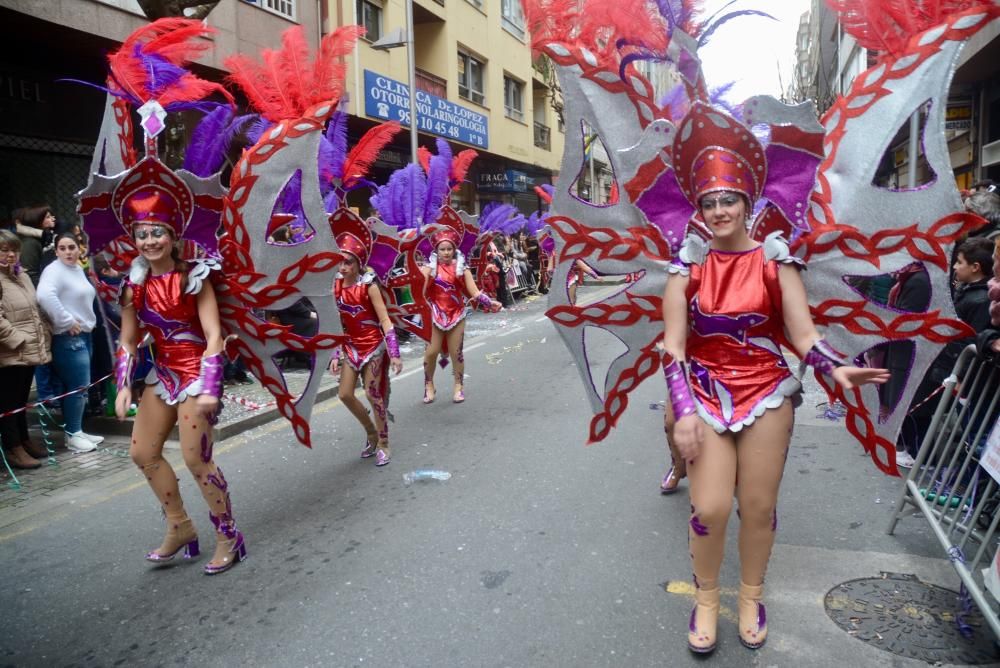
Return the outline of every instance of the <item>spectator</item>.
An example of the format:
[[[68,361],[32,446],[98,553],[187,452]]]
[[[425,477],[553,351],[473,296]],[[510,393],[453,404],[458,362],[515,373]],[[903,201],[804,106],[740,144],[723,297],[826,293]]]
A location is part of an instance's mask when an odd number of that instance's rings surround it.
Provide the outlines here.
[[[89,386],[92,351],[91,333],[97,323],[93,306],[96,292],[79,263],[80,248],[73,233],[65,232],[56,237],[56,253],[58,260],[50,264],[43,270],[38,287],[38,301],[53,324],[52,355],[52,369],[68,392]],[[105,439],[82,432],[82,420],[87,397],[82,391],[62,398],[62,407],[67,448],[76,452],[87,452],[93,450]]]
[[[994,243],[982,238],[972,238],[960,245],[956,254],[956,261],[953,268],[957,286],[955,290],[955,310],[960,319],[971,327],[978,334],[990,325],[988,290],[988,279],[992,268]],[[897,455],[897,465],[909,468],[929,427],[937,404],[936,400],[929,400],[952,371],[962,349],[976,341],[974,337],[949,342],[935,360],[922,380],[911,402],[907,420],[903,424],[899,443],[906,451]]]
[[[29,396],[34,367],[50,361],[48,328],[43,321],[36,302],[34,287],[26,273],[21,270],[19,263],[21,240],[17,235],[7,230],[0,230],[0,388],[0,414],[25,406]],[[47,451],[29,440],[26,412],[22,412],[0,418],[0,441],[7,461],[13,468],[24,469],[38,468],[42,463],[35,458],[47,457]]]
[[[290,326],[293,333],[305,338],[309,338],[316,335],[318,331],[318,318],[311,302],[306,298],[302,298],[286,308],[269,312],[270,319],[275,319],[280,324]],[[313,360],[311,355],[304,353],[289,350],[282,353],[284,368],[293,368],[297,367],[307,369],[311,368]]]
[[[971,232],[969,237],[982,237],[991,239],[1000,236],[1000,191],[983,189],[974,193],[965,200],[965,205],[967,210],[980,216],[987,220],[988,224]]]
[[[1000,238],[994,241],[992,278],[988,283],[988,289],[990,324],[977,334],[977,350],[980,355],[1000,361]]]
[[[16,232],[21,240],[21,266],[28,274],[33,284],[37,287],[41,272],[54,258],[54,229],[56,225],[56,218],[48,204],[19,210],[19,218],[15,219]]]
[[[512,238],[512,254],[514,260],[517,264],[520,275],[528,286],[528,290],[533,291],[537,282],[529,261],[526,235],[524,231],[519,231]]]
[[[895,273],[895,283],[890,290],[888,298],[888,307],[894,310],[909,313],[919,313],[927,310],[931,297],[931,288],[928,274],[921,262],[912,262]],[[881,408],[880,421],[885,421],[898,405],[907,381],[912,360],[912,343],[907,341],[891,341],[883,346],[884,354],[881,365],[889,370],[891,375],[887,382],[878,386]]]

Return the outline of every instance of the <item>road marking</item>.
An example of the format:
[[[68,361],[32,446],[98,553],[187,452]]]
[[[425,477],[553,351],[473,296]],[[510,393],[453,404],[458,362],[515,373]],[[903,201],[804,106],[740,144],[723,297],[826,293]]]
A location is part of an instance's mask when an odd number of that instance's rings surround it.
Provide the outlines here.
[[[495,335],[498,338],[505,337],[510,335],[524,330],[523,326],[518,325],[511,329]]]
[[[549,320],[548,316],[543,316],[533,321],[536,323],[538,323]]]

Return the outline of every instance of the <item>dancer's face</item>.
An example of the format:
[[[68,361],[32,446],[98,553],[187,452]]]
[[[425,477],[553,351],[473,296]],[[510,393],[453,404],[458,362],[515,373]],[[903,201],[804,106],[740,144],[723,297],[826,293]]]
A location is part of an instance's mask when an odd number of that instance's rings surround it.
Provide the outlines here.
[[[455,246],[450,242],[445,241],[438,245],[436,249],[439,261],[449,262],[455,258]]]
[[[705,195],[700,201],[700,207],[702,216],[715,238],[722,239],[731,238],[735,235],[746,233],[745,223],[747,210],[745,200],[741,194],[731,191],[717,191]]]
[[[138,250],[145,259],[151,263],[169,258],[173,242],[173,237],[171,229],[164,225],[144,223],[133,225],[133,233]]]
[[[360,267],[358,258],[348,253],[344,253],[344,258],[341,262],[339,267],[341,275],[346,279],[353,279],[358,276]]]

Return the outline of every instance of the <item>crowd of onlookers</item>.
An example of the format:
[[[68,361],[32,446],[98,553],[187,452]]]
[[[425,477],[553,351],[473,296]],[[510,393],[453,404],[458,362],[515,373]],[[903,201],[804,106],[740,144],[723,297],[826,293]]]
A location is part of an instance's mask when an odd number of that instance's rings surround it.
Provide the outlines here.
[[[0,388],[0,416],[27,405],[33,381],[40,399],[62,396],[50,406],[59,409],[65,435],[64,444],[70,451],[85,452],[93,450],[104,438],[83,432],[82,422],[89,405],[101,405],[101,387],[90,388],[91,378],[104,376],[112,366],[109,346],[100,339],[106,336],[105,311],[97,300],[96,275],[89,263],[86,238],[78,224],[60,224],[50,206],[43,205],[16,210],[9,225],[0,230]],[[29,436],[26,410],[0,417],[0,443],[9,466],[21,469],[37,468],[48,454],[47,448]],[[105,264],[97,270],[106,280],[116,280],[118,274]]]
[[[482,239],[473,250],[473,255],[484,254],[488,261],[485,265],[485,272],[477,278],[481,289],[492,298],[497,300],[505,307],[513,306],[516,296],[547,293],[550,278],[552,274],[554,258],[546,254],[541,248],[537,238],[523,230],[510,235],[499,231],[491,237]]]
[[[1000,187],[991,180],[977,183],[964,195],[967,210],[982,217],[985,222],[957,244],[952,259],[949,286],[934,286],[920,263],[908,265],[880,282],[877,278],[867,285],[870,297],[896,311],[919,313],[927,310],[933,289],[949,289],[957,316],[975,332],[973,336],[950,342],[938,355],[920,382],[910,403],[897,444],[897,464],[909,468],[931,424],[943,382],[952,372],[961,352],[970,344],[976,344],[979,356],[993,363],[1000,363]],[[889,382],[879,388],[883,416],[901,408],[897,406],[907,381],[914,353],[913,344],[907,341],[886,344],[873,354],[872,364],[890,369],[892,376]]]

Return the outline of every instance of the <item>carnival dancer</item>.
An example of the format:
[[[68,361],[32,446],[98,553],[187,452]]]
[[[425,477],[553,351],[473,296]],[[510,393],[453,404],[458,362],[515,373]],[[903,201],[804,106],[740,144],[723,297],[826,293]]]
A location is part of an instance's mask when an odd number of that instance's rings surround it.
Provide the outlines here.
[[[479,230],[465,221],[448,204],[449,191],[461,186],[476,151],[466,149],[453,157],[447,141],[438,138],[436,156],[422,148],[420,152],[421,165],[410,164],[394,172],[387,183],[370,200],[384,224],[399,231],[414,230],[423,235],[416,244],[406,243],[406,266],[410,267],[418,253],[423,253],[428,262],[411,273],[420,272],[415,278],[421,279],[423,295],[414,295],[416,303],[408,307],[411,315],[419,314],[422,327],[403,322],[398,323],[429,342],[424,356],[425,388],[423,403],[428,404],[435,400],[436,392],[433,381],[435,361],[440,354],[443,367],[447,364],[446,353],[451,359],[455,381],[453,401],[458,404],[465,400],[463,388],[464,369],[463,346],[467,298],[485,310],[496,311],[502,307],[478,288],[464,255],[473,249]]]
[[[80,194],[79,211],[94,252],[109,251],[119,260],[121,249],[134,247],[138,253],[123,284],[120,345],[116,358],[117,397],[115,407],[118,418],[123,420],[132,402],[131,385],[136,366],[137,346],[144,331],[152,337],[153,362],[133,427],[130,452],[160,503],[168,526],[162,544],[145,557],[154,564],[169,561],[182,551],[186,559],[199,555],[198,535],[185,509],[174,470],[162,456],[163,445],[174,424],[178,424],[182,455],[208,506],[217,541],[214,554],[203,570],[208,575],[223,573],[247,556],[246,543],[234,520],[227,480],[213,458],[212,427],[220,409],[223,367],[223,339],[215,291],[208,275],[219,266],[217,237],[225,191],[216,174],[199,175],[199,167],[173,171],[158,160],[157,137],[165,128],[165,113],[180,109],[219,109],[219,104],[200,101],[215,91],[232,101],[228,91],[181,68],[206,47],[204,36],[215,31],[196,20],[163,19],[136,30],[110,58],[109,93],[139,110],[146,154],[138,163],[130,151],[131,120],[126,106],[118,131],[125,170],[115,176],[93,173],[90,184]],[[180,247],[186,243],[202,257],[196,260],[183,260]],[[200,125],[191,144],[223,139],[205,136]],[[174,74],[168,78],[159,78],[166,70]]]
[[[364,221],[342,206],[331,215],[330,220],[338,248],[345,256],[340,265],[340,272],[334,283],[334,293],[344,331],[350,339],[342,345],[343,365],[340,370],[339,398],[365,429],[367,441],[361,453],[362,458],[375,457],[375,466],[383,466],[389,463],[391,455],[388,434],[389,368],[398,375],[402,369],[398,340],[387,310],[384,297],[375,272],[365,267],[371,253],[373,238]],[[369,415],[354,393],[359,375],[374,416]],[[335,355],[332,365],[333,372],[337,371],[339,360]]]
[[[430,304],[433,327],[430,341],[425,351],[423,362],[425,379],[424,404],[432,403],[437,396],[434,382],[435,364],[444,344],[451,360],[454,386],[452,399],[454,403],[464,403],[464,357],[463,352],[467,297],[485,310],[496,311],[501,308],[500,303],[491,299],[476,286],[472,273],[466,265],[464,255],[459,248],[461,236],[458,229],[447,224],[430,239],[433,249],[428,262],[422,269],[428,281],[426,295]]]
[[[688,641],[690,649],[701,654],[715,649],[719,598],[719,575],[734,493],[739,505],[741,581],[738,598],[739,638],[745,646],[755,649],[763,645],[768,633],[762,600],[764,576],[777,528],[777,497],[792,432],[794,403],[802,387],[780,353],[785,331],[791,346],[803,359],[847,390],[868,383],[883,383],[890,377],[886,370],[851,366],[821,338],[814,325],[799,270],[803,267],[777,231],[759,242],[748,233],[750,215],[762,182],[753,176],[764,155],[739,122],[718,109],[696,102],[680,128],[687,142],[674,153],[679,185],[711,233],[710,242],[692,232],[672,264],[663,299],[665,371],[674,423],[671,438],[684,461],[690,484],[691,514],[688,534],[696,587],[696,604],[690,619]],[[707,122],[708,116],[725,119],[718,124]]]

